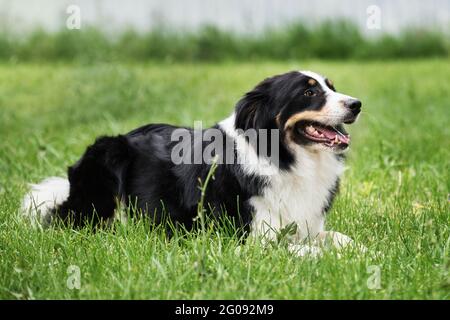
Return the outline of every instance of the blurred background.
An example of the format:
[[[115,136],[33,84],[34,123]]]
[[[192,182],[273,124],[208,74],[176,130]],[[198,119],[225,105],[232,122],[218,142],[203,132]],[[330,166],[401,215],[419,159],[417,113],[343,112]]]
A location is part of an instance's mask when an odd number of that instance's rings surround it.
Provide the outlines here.
[[[341,59],[394,58],[448,56],[450,51],[449,0],[403,0],[393,1],[383,0],[341,1],[323,0],[319,1],[301,0],[240,0],[218,1],[196,0],[185,1],[169,0],[133,0],[129,1],[111,0],[0,0],[0,59],[27,60],[75,60],[111,60],[118,59],[141,60],[153,59],[193,61],[205,60],[209,61],[240,59],[286,59],[309,58]]]

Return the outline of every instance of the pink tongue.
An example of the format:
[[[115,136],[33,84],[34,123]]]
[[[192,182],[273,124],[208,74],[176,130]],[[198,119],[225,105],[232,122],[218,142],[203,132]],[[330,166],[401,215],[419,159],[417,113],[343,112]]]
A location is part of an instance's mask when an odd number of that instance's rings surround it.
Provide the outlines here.
[[[349,137],[345,135],[341,135],[341,134],[333,130],[326,128],[322,128],[318,129],[325,137],[331,140],[334,140],[337,135],[338,139],[340,142],[348,144],[349,142]]]

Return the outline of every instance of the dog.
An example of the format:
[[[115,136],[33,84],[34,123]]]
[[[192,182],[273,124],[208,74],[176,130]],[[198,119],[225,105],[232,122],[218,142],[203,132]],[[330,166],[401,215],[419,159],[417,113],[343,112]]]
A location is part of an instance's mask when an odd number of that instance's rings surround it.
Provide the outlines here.
[[[343,125],[354,123],[361,112],[361,102],[356,98],[337,92],[330,80],[312,71],[292,71],[265,79],[244,95],[237,103],[232,115],[208,129],[200,131],[200,137],[212,129],[216,134],[216,146],[223,146],[223,152],[216,151],[205,157],[193,163],[191,154],[182,158],[189,161],[175,163],[173,156],[179,145],[173,134],[180,131],[192,140],[184,143],[191,153],[209,146],[205,139],[195,140],[196,130],[163,124],[150,124],[116,137],[102,136],[89,146],[80,160],[68,168],[68,178],[51,177],[33,186],[22,202],[22,213],[45,226],[57,221],[70,222],[72,226],[82,227],[89,223],[96,225],[114,218],[120,205],[133,206],[141,213],[152,218],[155,223],[166,223],[165,216],[176,225],[181,225],[188,230],[195,229],[199,203],[203,195],[209,216],[213,218],[227,217],[232,220],[245,236],[261,236],[265,239],[274,239],[283,228],[295,226],[291,249],[299,254],[313,253],[326,239],[339,248],[353,241],[339,232],[324,231],[325,220],[339,187],[340,177],[344,170],[345,154],[349,147],[350,138]],[[277,133],[266,140],[265,148],[278,156],[274,162],[259,144],[264,130]],[[203,194],[198,181],[204,181],[213,166],[215,170]],[[249,129],[256,133],[256,144],[244,135]],[[299,245],[306,240],[315,242],[312,246]]]

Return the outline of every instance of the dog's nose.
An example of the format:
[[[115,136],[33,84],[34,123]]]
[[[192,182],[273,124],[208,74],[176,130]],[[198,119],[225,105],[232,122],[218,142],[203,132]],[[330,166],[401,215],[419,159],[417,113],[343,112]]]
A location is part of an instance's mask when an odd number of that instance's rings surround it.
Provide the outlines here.
[[[361,101],[356,99],[352,99],[346,102],[346,107],[348,107],[356,116],[359,113],[362,105]]]
[[[356,109],[360,109],[362,104],[360,103],[362,102],[356,99],[352,99],[350,100],[346,103],[347,107],[351,109],[351,110]]]

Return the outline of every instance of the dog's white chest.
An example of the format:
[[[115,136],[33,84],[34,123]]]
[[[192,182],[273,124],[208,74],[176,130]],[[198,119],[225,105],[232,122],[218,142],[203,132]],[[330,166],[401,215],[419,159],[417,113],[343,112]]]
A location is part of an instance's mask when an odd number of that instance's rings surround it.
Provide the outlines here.
[[[334,154],[327,152],[320,152],[312,153],[302,150],[298,152],[297,163],[293,171],[284,173],[280,172],[269,177],[270,185],[266,188],[261,196],[251,197],[250,202],[255,210],[252,226],[252,233],[273,233],[294,222],[297,224],[297,234],[299,238],[303,238],[314,235],[323,230],[325,217],[322,212],[329,200],[337,179],[343,171],[344,167],[343,163],[336,158]]]

